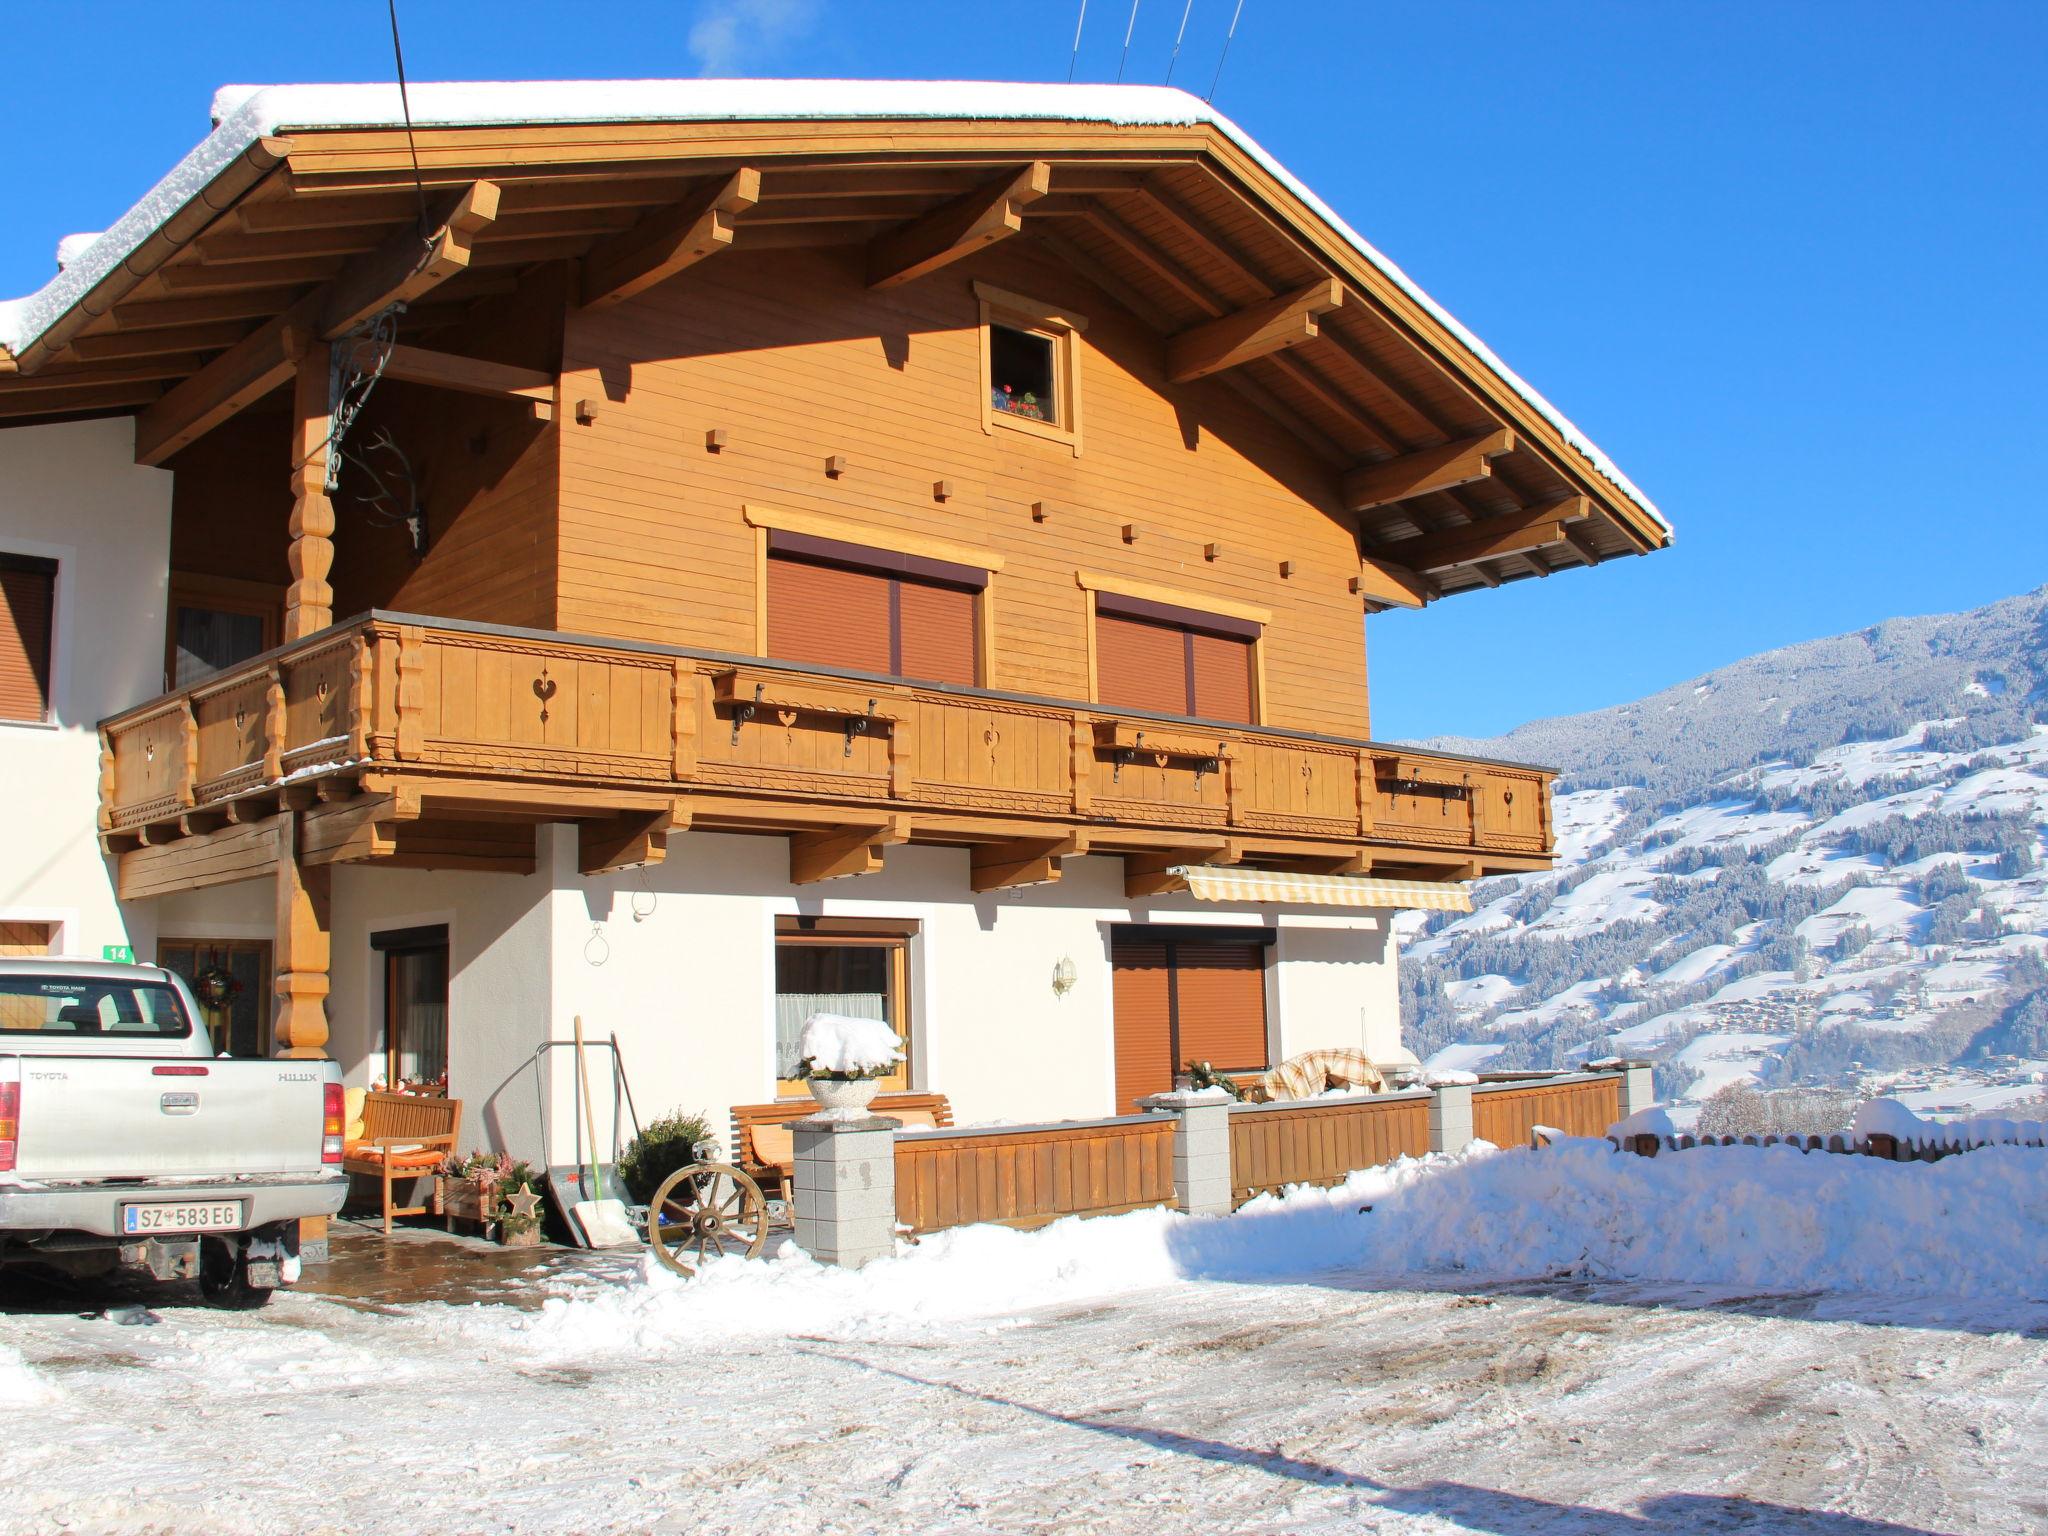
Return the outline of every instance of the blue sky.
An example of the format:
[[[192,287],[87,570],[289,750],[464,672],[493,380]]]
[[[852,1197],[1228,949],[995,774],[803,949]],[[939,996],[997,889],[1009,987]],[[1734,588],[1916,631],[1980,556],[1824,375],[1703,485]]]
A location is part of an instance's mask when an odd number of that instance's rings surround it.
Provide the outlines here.
[[[1215,100],[1610,451],[1679,526],[1675,550],[1371,621],[1374,735],[1487,734],[1531,718],[1623,701],[1769,646],[1860,627],[1892,615],[1965,608],[2048,582],[2048,537],[2035,459],[2048,447],[2040,357],[2048,340],[2048,101],[2037,72],[2048,51],[2048,7],[2037,3],[1512,3],[1247,0]],[[112,3],[12,9],[9,86],[0,96],[1,295],[44,282],[61,234],[104,227],[206,130],[206,104],[219,83],[391,78],[384,0],[340,0],[298,9],[215,0],[202,7]],[[886,0],[708,0],[692,4],[401,3],[413,79],[750,74],[1062,79],[1079,0],[1004,6]],[[1206,92],[1235,0],[1193,0],[1175,83]],[[1142,0],[1124,78],[1162,80],[1186,0]],[[1076,78],[1115,79],[1129,12],[1127,0],[1090,0]]]

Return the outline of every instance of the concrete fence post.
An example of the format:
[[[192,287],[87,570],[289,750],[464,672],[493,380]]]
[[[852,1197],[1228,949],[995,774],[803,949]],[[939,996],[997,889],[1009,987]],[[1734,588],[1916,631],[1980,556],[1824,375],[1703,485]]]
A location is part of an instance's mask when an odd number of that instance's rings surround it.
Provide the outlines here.
[[[794,1167],[793,1215],[796,1243],[819,1262],[853,1268],[893,1253],[897,1217],[895,1187],[895,1132],[902,1122],[882,1116],[866,1115],[849,1120],[814,1116],[787,1124],[793,1135]]]
[[[1620,1118],[1625,1120],[1636,1113],[1654,1107],[1656,1101],[1653,1083],[1653,1070],[1648,1064],[1631,1062],[1623,1065],[1620,1070]]]
[[[1431,1152],[1458,1152],[1474,1138],[1473,1086],[1468,1084],[1439,1085],[1432,1089],[1429,1113],[1429,1144]]]
[[[1213,1215],[1229,1214],[1233,1208],[1229,1114],[1229,1101],[1207,1099],[1190,1093],[1174,1092],[1149,1096],[1138,1101],[1141,1107],[1175,1115],[1173,1170],[1176,1203],[1181,1210],[1190,1214]]]

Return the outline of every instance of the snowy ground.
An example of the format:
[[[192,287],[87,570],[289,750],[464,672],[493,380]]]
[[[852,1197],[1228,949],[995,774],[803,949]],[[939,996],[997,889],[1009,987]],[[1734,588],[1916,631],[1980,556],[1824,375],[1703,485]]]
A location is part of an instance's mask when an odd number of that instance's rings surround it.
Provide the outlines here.
[[[299,1294],[239,1317],[160,1304],[153,1327],[87,1308],[13,1312],[0,1351],[0,1401],[12,1429],[0,1528],[12,1530],[951,1532],[1458,1531],[1655,1536],[1733,1529],[1832,1536],[2039,1530],[2048,1519],[2047,1153],[1999,1149],[1917,1166],[1742,1148],[1639,1160],[1577,1146],[1403,1165],[1214,1222],[1150,1212],[1026,1233],[966,1228],[857,1274],[820,1270],[801,1257],[720,1267],[687,1284],[614,1260],[586,1264],[544,1308],[353,1305]]]

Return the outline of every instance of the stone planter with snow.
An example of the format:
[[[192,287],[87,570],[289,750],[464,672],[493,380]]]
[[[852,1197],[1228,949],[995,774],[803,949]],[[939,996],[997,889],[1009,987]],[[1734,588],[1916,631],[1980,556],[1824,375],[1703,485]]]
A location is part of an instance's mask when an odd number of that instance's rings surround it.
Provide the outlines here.
[[[882,1078],[894,1072],[903,1056],[902,1043],[890,1025],[880,1020],[821,1013],[808,1017],[799,1038],[797,1075],[806,1081],[824,1116],[844,1120],[859,1119],[880,1090]]]

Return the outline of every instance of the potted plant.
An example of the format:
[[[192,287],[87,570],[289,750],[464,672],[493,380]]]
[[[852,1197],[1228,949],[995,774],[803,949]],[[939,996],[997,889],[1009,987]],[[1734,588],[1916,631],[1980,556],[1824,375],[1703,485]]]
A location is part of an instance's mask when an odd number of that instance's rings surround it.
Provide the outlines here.
[[[497,1229],[498,1242],[507,1246],[532,1246],[541,1242],[539,1176],[529,1164],[502,1153],[475,1151],[463,1157],[450,1157],[442,1167],[438,1214],[472,1220]]]
[[[796,1077],[804,1080],[828,1118],[858,1119],[879,1092],[881,1079],[894,1073],[904,1054],[900,1040],[891,1026],[880,1020],[821,1013],[808,1017],[798,1039]]]
[[[699,1159],[697,1149],[711,1139],[710,1125],[703,1115],[676,1110],[649,1123],[634,1137],[618,1158],[617,1172],[635,1203],[646,1204],[670,1175]]]

